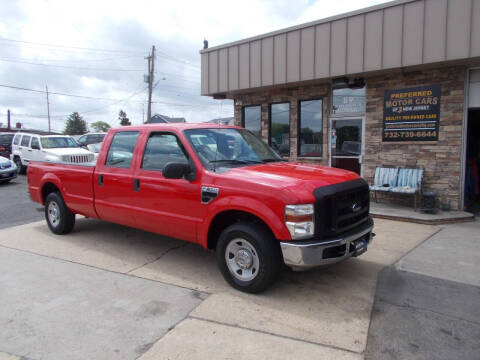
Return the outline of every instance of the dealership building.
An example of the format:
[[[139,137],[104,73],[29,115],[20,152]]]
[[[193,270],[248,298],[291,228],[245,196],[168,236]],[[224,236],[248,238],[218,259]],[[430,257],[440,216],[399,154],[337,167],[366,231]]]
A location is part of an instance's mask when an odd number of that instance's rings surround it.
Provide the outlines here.
[[[201,50],[201,93],[219,99],[233,99],[235,123],[254,131],[288,160],[323,164],[355,171],[372,183],[376,167],[420,168],[424,170],[422,189],[436,192],[440,204],[445,208],[460,209],[472,205],[479,193],[478,181],[480,158],[478,141],[480,137],[480,0],[398,0],[348,13]],[[389,196],[386,201],[404,201],[404,197]]]

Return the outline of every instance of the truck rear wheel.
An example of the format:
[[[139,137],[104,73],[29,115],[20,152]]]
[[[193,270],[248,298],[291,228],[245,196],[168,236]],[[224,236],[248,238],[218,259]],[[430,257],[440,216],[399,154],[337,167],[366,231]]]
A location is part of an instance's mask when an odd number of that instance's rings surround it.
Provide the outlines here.
[[[50,229],[53,233],[61,235],[66,234],[72,231],[75,223],[75,214],[68,209],[61,195],[57,192],[51,192],[47,197],[45,203],[45,217],[48,225]]]
[[[216,249],[216,256],[218,265],[225,279],[230,285],[239,290],[250,293],[258,293],[264,290],[275,281],[282,267],[282,259],[279,245],[270,232],[263,225],[252,223],[240,222],[226,228],[221,234],[218,241]]]

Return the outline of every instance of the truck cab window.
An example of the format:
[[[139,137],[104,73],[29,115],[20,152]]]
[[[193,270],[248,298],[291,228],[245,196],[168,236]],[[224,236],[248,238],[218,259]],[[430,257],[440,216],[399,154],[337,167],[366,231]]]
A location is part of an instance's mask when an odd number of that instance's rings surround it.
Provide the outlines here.
[[[170,162],[179,163],[188,163],[188,159],[182,146],[175,135],[169,134],[154,133],[149,137],[145,150],[142,165],[142,169],[147,170],[153,170],[162,171],[165,165]]]
[[[121,132],[117,132],[114,136],[108,152],[106,161],[105,165],[111,167],[126,168],[130,168],[132,158],[136,142],[139,134],[138,131],[123,131]]]

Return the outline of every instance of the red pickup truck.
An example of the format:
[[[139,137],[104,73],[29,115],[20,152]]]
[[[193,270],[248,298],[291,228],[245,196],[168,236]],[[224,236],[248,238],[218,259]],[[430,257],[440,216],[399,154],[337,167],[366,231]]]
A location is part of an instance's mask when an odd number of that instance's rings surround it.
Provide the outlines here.
[[[262,291],[273,282],[284,264],[296,270],[331,264],[365,252],[372,237],[373,222],[369,214],[369,191],[367,183],[355,173],[343,170],[316,165],[285,161],[273,150],[249,131],[239,127],[201,124],[157,124],[111,129],[105,138],[95,166],[32,162],[28,169],[28,183],[31,199],[45,205],[45,215],[48,226],[54,234],[65,234],[73,230],[76,214],[129,226],[199,244],[205,248],[215,250],[218,265],[225,279],[234,287],[240,290],[253,293]]]

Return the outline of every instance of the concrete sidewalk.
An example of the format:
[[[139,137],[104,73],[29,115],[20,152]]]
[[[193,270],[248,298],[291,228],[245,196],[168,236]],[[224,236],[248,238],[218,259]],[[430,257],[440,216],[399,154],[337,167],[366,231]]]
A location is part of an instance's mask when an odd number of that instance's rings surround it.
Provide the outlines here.
[[[376,219],[375,231],[377,236],[366,254],[331,267],[302,273],[284,271],[276,284],[261,295],[245,294],[232,289],[225,283],[216,266],[214,254],[195,245],[100,221],[80,218],[73,233],[66,236],[54,236],[43,221],[14,228],[0,230],[0,249],[26,253],[30,256],[45,258],[54,263],[60,262],[108,273],[130,281],[149,282],[154,288],[166,283],[166,291],[178,294],[191,291],[205,293],[193,309],[180,323],[170,326],[167,332],[160,332],[159,339],[141,352],[137,341],[123,340],[123,349],[107,345],[107,350],[120,349],[125,359],[247,359],[254,358],[277,359],[361,359],[366,355],[371,358],[389,358],[391,351],[387,344],[394,342],[393,354],[416,358],[412,352],[397,351],[404,343],[395,326],[388,328],[384,324],[393,321],[409,333],[418,323],[408,322],[410,310],[405,304],[420,309],[432,303],[431,298],[417,298],[425,292],[434,293],[438,283],[427,282],[432,286],[409,285],[417,282],[417,276],[432,277],[421,265],[426,261],[425,254],[434,254],[424,246],[441,248],[438,242],[443,238],[448,247],[448,239],[472,224],[463,224],[455,229]],[[467,321],[471,327],[452,332],[470,349],[475,349],[475,341],[465,338],[467,330],[476,335],[476,308],[473,303],[465,307],[453,302],[446,315]],[[0,360],[3,352],[19,355],[33,347],[19,338],[17,347],[8,346],[0,338]],[[450,286],[445,292],[460,291],[469,299],[477,290]],[[19,261],[17,278],[30,273],[29,266]],[[388,317],[386,306],[397,311],[404,310],[403,316]],[[18,296],[20,305],[29,307],[35,299]],[[35,313],[19,322],[26,326],[38,320]],[[29,287],[40,293],[44,287],[41,282],[31,282]],[[417,273],[407,277],[397,275],[406,273],[402,265],[414,269]],[[83,287],[90,290],[97,287],[95,282],[83,281]],[[124,333],[135,331],[128,322],[124,324]],[[67,337],[75,332],[67,326],[62,329]],[[421,347],[427,340],[419,344],[404,340],[411,347]],[[54,335],[49,335],[37,341],[48,343]],[[437,354],[433,349],[425,347],[423,354]],[[439,313],[447,308],[438,306],[429,311]],[[42,359],[58,359],[48,351]],[[476,228],[471,228],[462,236],[467,239]],[[461,266],[479,263],[475,257]],[[100,317],[108,313],[108,306],[99,311]],[[447,326],[435,327],[443,335],[442,329],[449,333]],[[171,297],[171,302],[181,301],[181,295]],[[47,277],[53,282],[57,282],[56,276],[52,274]],[[462,313],[453,311],[455,307],[464,309]],[[105,293],[99,299],[113,297]],[[72,309],[71,314],[74,319],[78,314]],[[63,297],[60,286],[57,296]],[[463,305],[468,299],[459,298]],[[460,253],[456,256],[465,258],[465,254]],[[452,260],[451,268],[458,262]],[[468,267],[470,273],[477,269]],[[445,293],[435,295],[446,297]],[[370,323],[373,306],[373,319]]]
[[[441,230],[394,265],[386,268],[380,273],[369,334],[366,359],[467,359],[478,360],[480,356],[480,221],[470,223],[444,226]]]

